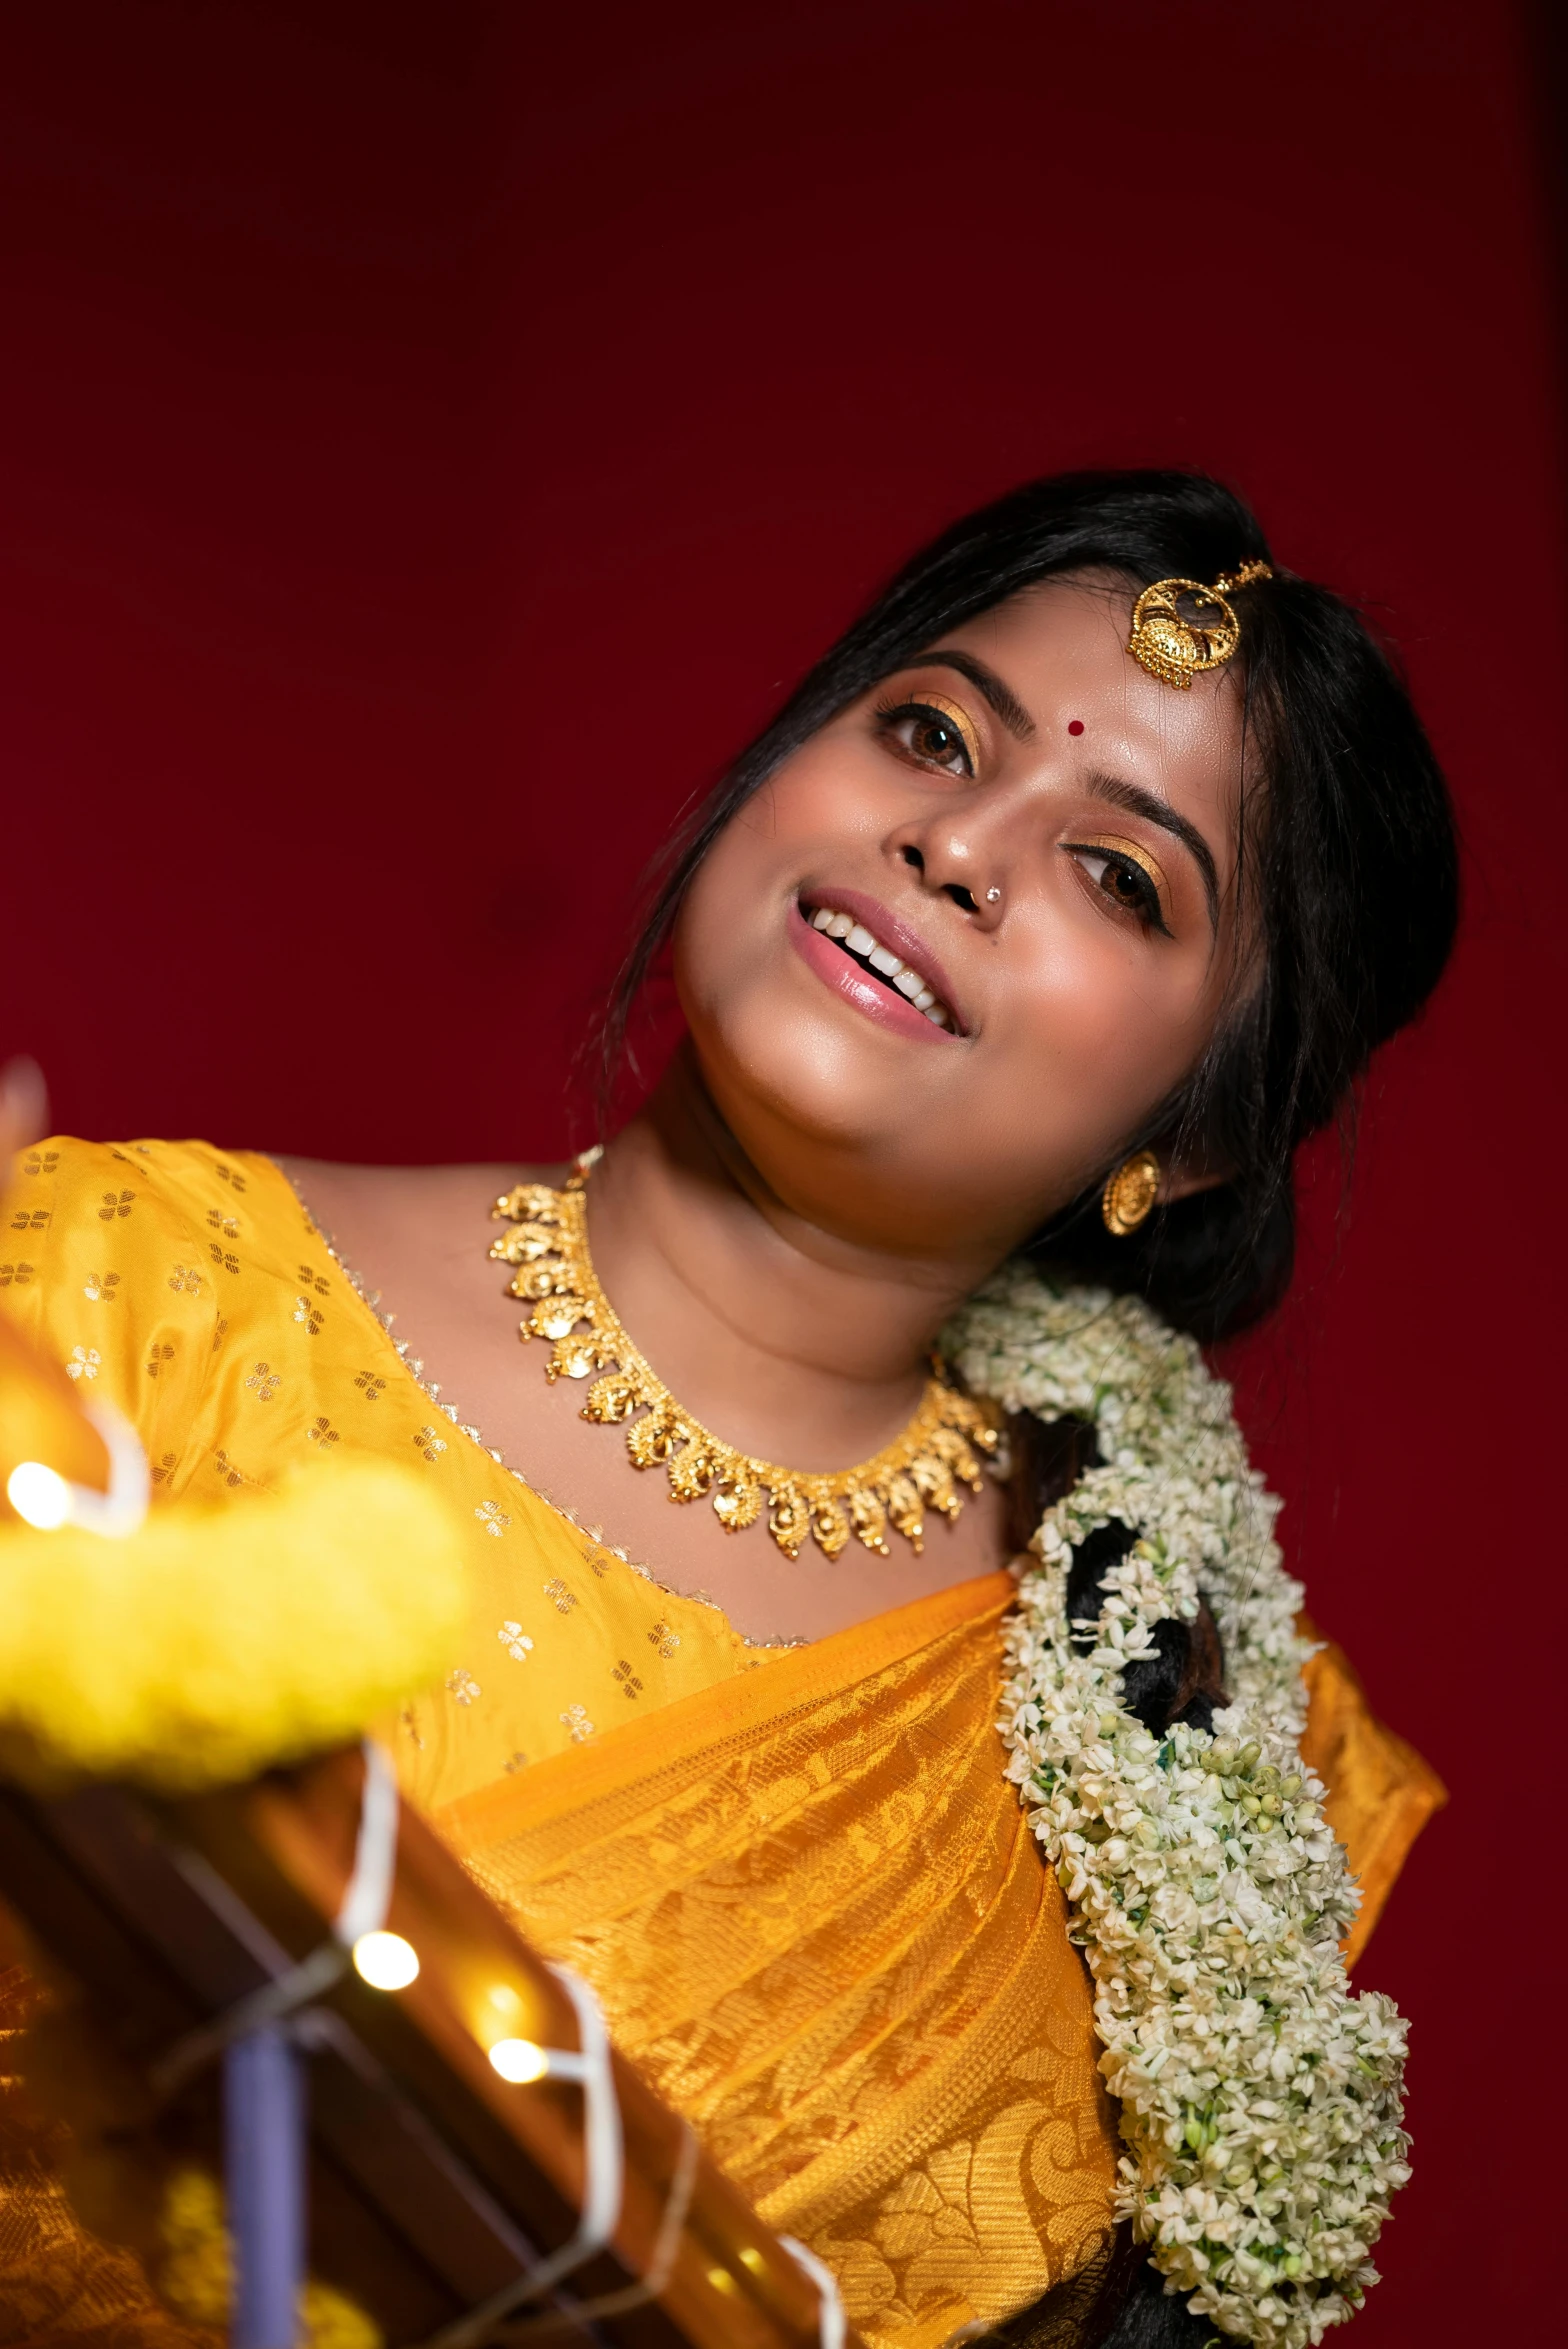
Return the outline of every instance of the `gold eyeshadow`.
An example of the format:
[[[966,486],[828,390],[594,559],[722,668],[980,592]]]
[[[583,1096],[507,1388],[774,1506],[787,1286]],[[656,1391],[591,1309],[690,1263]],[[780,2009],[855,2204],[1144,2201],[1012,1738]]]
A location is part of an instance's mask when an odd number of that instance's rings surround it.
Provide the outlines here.
[[[1125,836],[1100,833],[1082,834],[1067,845],[1077,848],[1102,850],[1132,862],[1144,872],[1154,886],[1164,913],[1168,917],[1171,910],[1171,890],[1163,868],[1147,848]]]
[[[978,775],[981,761],[981,745],[978,731],[967,711],[952,699],[938,692],[920,690],[910,695],[910,703],[933,710],[950,721],[958,733],[973,773]]]

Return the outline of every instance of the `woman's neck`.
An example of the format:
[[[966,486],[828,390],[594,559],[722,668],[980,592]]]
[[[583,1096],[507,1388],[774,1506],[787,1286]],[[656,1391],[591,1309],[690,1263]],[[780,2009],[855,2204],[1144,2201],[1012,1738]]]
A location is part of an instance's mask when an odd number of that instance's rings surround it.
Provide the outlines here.
[[[773,1190],[724,1126],[689,1053],[681,1052],[647,1106],[616,1138],[595,1171],[589,1194],[589,1230],[596,1271],[627,1328],[684,1407],[743,1447],[799,1467],[842,1467],[881,1448],[918,1400],[933,1340],[950,1313],[991,1267],[963,1246],[912,1257],[849,1240],[792,1210]]]
[[[788,1211],[743,1155],[691,1070],[678,1065],[643,1113],[614,1141],[587,1192],[595,1269],[631,1334],[683,1409],[732,1444],[797,1471],[844,1469],[872,1457],[902,1430],[919,1399],[930,1339],[990,1267],[984,1259],[885,1253],[834,1234],[820,1219]],[[707,1592],[749,1638],[821,1636],[997,1566],[1005,1556],[1004,1496],[990,1478],[952,1523],[930,1513],[921,1555],[895,1535],[886,1558],[857,1544],[831,1562],[811,1543],[791,1562],[761,1523],[732,1536],[708,1506],[672,1507],[666,1477],[634,1469],[621,1431],[583,1420],[581,1384],[546,1378],[547,1346],[517,1344],[518,1307],[489,1251],[496,1232],[489,1205],[522,1171],[504,1166],[371,1169],[296,1164],[305,1199],[382,1301],[429,1378],[504,1458],[674,1590]],[[560,1179],[541,1166],[532,1179]]]

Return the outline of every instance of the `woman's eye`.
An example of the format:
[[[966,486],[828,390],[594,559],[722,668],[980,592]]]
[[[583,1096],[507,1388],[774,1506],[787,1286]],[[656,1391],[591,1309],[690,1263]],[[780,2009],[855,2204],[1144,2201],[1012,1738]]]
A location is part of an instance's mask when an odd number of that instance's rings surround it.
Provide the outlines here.
[[[1069,844],[1069,850],[1091,883],[1116,908],[1135,917],[1145,926],[1170,936],[1159,882],[1140,857],[1099,843]]]
[[[976,774],[976,739],[972,725],[962,713],[922,701],[904,703],[877,712],[879,727],[921,763],[959,776],[972,777]]]

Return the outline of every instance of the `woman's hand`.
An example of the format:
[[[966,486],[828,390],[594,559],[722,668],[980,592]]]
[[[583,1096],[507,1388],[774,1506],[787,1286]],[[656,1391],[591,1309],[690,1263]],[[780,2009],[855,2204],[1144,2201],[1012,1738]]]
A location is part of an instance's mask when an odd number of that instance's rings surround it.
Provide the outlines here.
[[[48,1099],[43,1075],[37,1063],[27,1058],[15,1058],[0,1069],[0,1189],[5,1185],[13,1157],[44,1134],[47,1125]]]

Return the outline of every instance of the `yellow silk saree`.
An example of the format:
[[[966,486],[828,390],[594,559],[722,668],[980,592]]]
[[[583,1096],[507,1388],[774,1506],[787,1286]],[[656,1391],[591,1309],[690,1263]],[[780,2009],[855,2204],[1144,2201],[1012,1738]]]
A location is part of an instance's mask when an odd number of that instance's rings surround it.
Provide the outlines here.
[[[620,2047],[692,2122],[772,2225],[807,2242],[836,2273],[850,2320],[869,2344],[925,2349],[1056,2293],[1067,2325],[1091,2305],[1111,2258],[1117,2115],[1100,2082],[1088,1976],[1067,1937],[1065,1905],[1004,1776],[996,1719],[1010,1575],[995,1573],[805,1648],[748,1647],[713,1606],[665,1589],[531,1488],[430,1390],[267,1159],[160,1142],[110,1149],[56,1140],[23,1159],[0,1265],[8,1305],[69,1373],[136,1423],[162,1494],[213,1493],[259,1508],[286,1471],[368,1453],[416,1464],[462,1528],[472,1565],[473,1613],[440,1683],[410,1696],[386,1731],[404,1785],[530,1939],[595,1983]],[[191,2340],[128,2260],[77,2228],[50,2164],[50,2149],[15,2088],[0,2229],[0,2342]],[[1439,1789],[1418,1758],[1373,1720],[1343,1661],[1329,1650],[1313,1661],[1309,1757],[1332,1787],[1331,1817],[1364,1881],[1359,1944]]]

